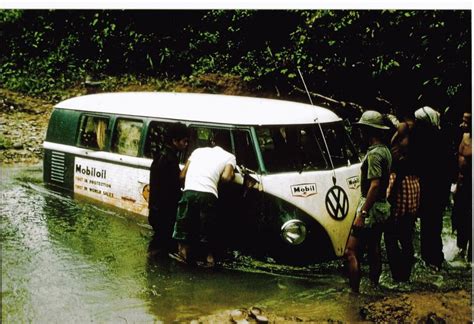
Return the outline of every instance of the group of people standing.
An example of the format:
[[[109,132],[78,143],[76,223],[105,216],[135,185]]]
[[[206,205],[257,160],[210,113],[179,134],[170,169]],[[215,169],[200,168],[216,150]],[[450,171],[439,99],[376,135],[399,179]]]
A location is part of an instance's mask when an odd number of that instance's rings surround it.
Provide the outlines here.
[[[391,128],[382,114],[376,111],[365,111],[355,126],[360,130],[363,145],[367,151],[361,166],[361,197],[345,253],[350,286],[354,292],[358,292],[360,284],[360,264],[363,251],[367,248],[370,281],[377,286],[381,272],[381,240],[383,235],[389,264],[393,279],[398,282],[409,281],[414,260],[413,238],[416,219],[420,217],[420,255],[426,265],[436,271],[440,271],[444,261],[443,247],[441,235],[443,226],[443,212],[449,201],[451,184],[457,175],[456,191],[454,196],[453,221],[453,228],[457,233],[457,241],[461,256],[471,257],[472,249],[470,244],[472,221],[472,177],[471,113],[464,113],[461,127],[463,134],[457,154],[458,166],[456,176],[450,172],[455,156],[450,154],[448,137],[441,130],[440,113],[429,107],[423,107],[390,125],[394,127],[394,133],[389,133]]]
[[[226,139],[223,134],[216,133],[210,140],[209,146],[195,149],[189,157],[183,169],[179,169],[179,154],[185,150],[189,143],[189,132],[187,126],[181,123],[174,123],[166,130],[163,148],[160,153],[154,156],[150,171],[149,223],[155,231],[153,241],[158,249],[167,253],[173,258],[183,263],[196,263],[204,267],[211,267],[215,266],[214,249],[216,231],[215,227],[217,212],[218,186],[220,182],[228,182],[233,179],[236,162],[235,156],[223,149]]]

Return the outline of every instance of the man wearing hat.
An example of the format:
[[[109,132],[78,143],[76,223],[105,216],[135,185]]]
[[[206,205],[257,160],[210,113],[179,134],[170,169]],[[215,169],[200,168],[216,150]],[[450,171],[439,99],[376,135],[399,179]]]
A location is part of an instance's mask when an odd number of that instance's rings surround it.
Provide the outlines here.
[[[367,152],[363,160],[361,168],[361,199],[359,203],[350,236],[346,247],[345,256],[348,265],[350,286],[353,292],[359,292],[360,280],[360,256],[367,246],[369,260],[370,274],[370,281],[377,286],[381,272],[381,258],[380,243],[384,224],[390,215],[390,205],[386,199],[386,191],[388,184],[392,159],[390,151],[383,141],[385,131],[389,129],[384,123],[383,116],[379,112],[370,110],[363,113],[357,125],[361,132],[364,144],[368,146]]]

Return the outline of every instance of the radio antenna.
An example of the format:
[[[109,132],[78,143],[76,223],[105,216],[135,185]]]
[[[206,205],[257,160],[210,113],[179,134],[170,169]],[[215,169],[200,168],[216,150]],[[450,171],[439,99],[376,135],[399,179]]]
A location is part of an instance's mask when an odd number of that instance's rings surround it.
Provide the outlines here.
[[[336,179],[335,170],[332,158],[326,139],[320,123],[318,121],[318,124],[324,143],[326,150],[328,154],[331,167],[333,171],[333,175],[332,180],[333,180],[333,184],[336,185]],[[311,96],[307,87],[303,76],[298,66],[297,69],[309,99],[310,103],[314,106]],[[314,120],[317,121],[318,117]]]
[[[312,101],[312,99],[308,89],[306,85],[305,81],[301,72],[299,68],[299,66],[297,69],[303,84],[306,92],[308,96],[309,100],[312,106],[313,105],[314,105]]]

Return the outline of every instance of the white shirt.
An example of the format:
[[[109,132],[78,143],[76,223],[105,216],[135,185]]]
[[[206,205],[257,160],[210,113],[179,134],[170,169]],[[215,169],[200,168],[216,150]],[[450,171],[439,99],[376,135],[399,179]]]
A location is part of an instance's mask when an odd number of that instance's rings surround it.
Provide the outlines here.
[[[236,165],[236,157],[218,146],[212,148],[208,147],[199,148],[193,151],[191,155],[188,159],[190,163],[186,174],[184,190],[192,190],[202,192],[208,192],[213,194],[218,198],[218,192],[217,188],[222,173],[227,165],[231,165],[234,169]]]

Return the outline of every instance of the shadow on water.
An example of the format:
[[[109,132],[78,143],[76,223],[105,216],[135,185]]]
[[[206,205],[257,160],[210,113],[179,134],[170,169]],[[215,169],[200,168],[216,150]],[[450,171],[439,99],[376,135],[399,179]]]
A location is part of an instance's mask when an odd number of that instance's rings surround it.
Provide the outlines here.
[[[151,232],[142,217],[136,217],[121,211],[47,189],[41,183],[41,168],[3,168],[1,173],[2,287],[2,322],[119,322],[188,321],[203,316],[237,308],[257,306],[282,316],[299,316],[318,321],[336,320],[343,321],[358,321],[361,303],[406,291],[427,290],[446,291],[455,288],[470,287],[471,269],[469,265],[454,263],[450,270],[434,274],[419,264],[415,266],[412,283],[403,285],[393,283],[385,264],[381,287],[373,290],[363,278],[361,295],[356,297],[349,293],[348,285],[342,273],[342,264],[340,260],[304,267],[293,267],[274,264],[269,260],[263,261],[235,252],[215,270],[187,267],[164,256],[148,254]],[[452,237],[445,233],[445,246],[452,246]]]

